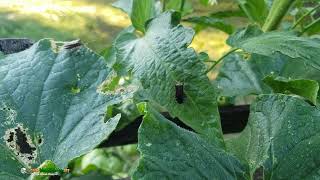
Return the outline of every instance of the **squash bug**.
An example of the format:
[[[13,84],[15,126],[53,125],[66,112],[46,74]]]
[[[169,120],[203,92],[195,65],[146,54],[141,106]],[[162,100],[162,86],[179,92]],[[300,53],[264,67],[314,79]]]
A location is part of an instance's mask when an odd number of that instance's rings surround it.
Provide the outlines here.
[[[80,39],[77,40],[73,41],[72,41],[64,45],[64,49],[72,49],[77,47],[82,46],[82,43]]]
[[[185,98],[184,89],[184,84],[179,82],[177,84],[176,82],[175,89],[175,96],[177,103],[181,104],[183,103]]]

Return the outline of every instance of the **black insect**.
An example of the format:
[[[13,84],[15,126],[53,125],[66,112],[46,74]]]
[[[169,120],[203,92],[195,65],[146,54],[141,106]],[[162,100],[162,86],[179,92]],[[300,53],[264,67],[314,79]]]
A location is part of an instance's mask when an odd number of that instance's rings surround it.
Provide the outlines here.
[[[177,103],[181,104],[183,103],[185,99],[184,88],[184,84],[182,83],[177,83],[175,86],[176,93],[175,96]]]
[[[65,44],[64,47],[63,45],[64,49],[72,49],[77,47],[82,46],[82,43],[80,39],[74,41],[67,43],[69,44]]]

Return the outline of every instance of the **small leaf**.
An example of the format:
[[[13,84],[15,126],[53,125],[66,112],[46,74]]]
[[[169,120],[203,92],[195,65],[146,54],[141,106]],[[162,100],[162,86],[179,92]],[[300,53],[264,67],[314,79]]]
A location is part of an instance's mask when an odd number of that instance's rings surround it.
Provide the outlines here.
[[[204,179],[231,179],[248,179],[248,171],[247,167],[243,165],[235,158],[220,148],[213,141],[208,141],[199,135],[181,128],[174,124],[152,109],[147,105],[146,113],[139,129],[139,133],[138,137],[139,141],[138,149],[141,153],[141,157],[136,171],[133,175],[133,179],[157,179],[160,177],[166,179],[176,179],[180,180],[189,179],[199,180]]]
[[[263,79],[263,80],[266,84],[272,88],[275,93],[292,94],[298,95],[303,97],[305,98],[314,104],[316,104],[318,91],[319,90],[319,86],[318,82],[312,80],[300,79],[289,79],[277,76],[268,76]]]
[[[200,52],[198,55],[199,60],[202,62],[208,61],[210,59],[208,54],[204,52]]]
[[[145,32],[145,23],[150,19],[156,15],[155,2],[154,0],[143,0],[145,1],[137,0],[133,0],[133,4],[132,6],[133,10],[131,14],[131,20],[133,25],[136,29],[142,31],[140,32]]]
[[[206,27],[210,27],[215,28],[227,33],[228,34],[232,34],[234,30],[232,25],[226,23],[223,19],[210,17],[204,16],[194,16],[196,17],[191,17],[184,20],[184,21],[193,23]]]
[[[113,5],[113,6],[121,9],[127,13],[131,18],[132,25],[138,30],[142,32],[145,32],[145,24],[148,20],[152,18],[158,14],[159,10],[157,10],[158,7],[155,1],[156,0],[117,0]]]
[[[204,5],[213,5],[218,3],[217,0],[199,0],[201,4],[202,3]]]

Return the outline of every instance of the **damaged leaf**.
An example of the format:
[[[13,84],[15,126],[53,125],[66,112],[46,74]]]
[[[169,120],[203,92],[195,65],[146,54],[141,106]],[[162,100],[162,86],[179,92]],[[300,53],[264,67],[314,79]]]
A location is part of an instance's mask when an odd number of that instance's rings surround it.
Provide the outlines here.
[[[110,71],[106,66],[103,58],[99,56],[84,46],[80,46],[72,49],[59,48],[53,40],[45,39],[36,43],[30,48],[19,53],[9,55],[0,60],[0,138],[0,179],[4,179],[24,177],[29,176],[20,172],[21,168],[36,168],[46,160],[51,160],[60,168],[66,167],[69,160],[88,152],[108,137],[108,136],[116,127],[121,115],[117,115],[106,122],[99,114],[105,113],[107,105],[115,104],[130,96],[129,92],[111,95],[105,95],[97,93],[97,88],[106,78]],[[72,90],[72,88],[80,89],[75,94]]]

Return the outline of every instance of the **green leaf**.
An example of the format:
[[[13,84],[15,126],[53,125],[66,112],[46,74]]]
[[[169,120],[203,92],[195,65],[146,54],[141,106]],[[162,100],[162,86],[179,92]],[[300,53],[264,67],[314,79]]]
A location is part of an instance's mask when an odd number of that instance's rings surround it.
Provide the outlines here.
[[[135,0],[118,0],[111,5],[113,6],[120,9],[126,13],[131,16],[133,9],[132,10],[133,2]]]
[[[119,130],[123,128],[140,116],[140,114],[136,106],[136,105],[132,99],[125,101],[118,104],[112,105],[113,106],[108,106],[108,110],[110,114],[108,114],[107,118],[113,117],[117,115],[117,114],[121,114],[121,117],[116,130]]]
[[[245,13],[250,20],[259,24],[259,25],[263,25],[266,18],[268,14],[268,7],[264,0],[236,0],[238,3],[240,7]]]
[[[318,107],[312,106],[300,98],[287,95],[277,94],[279,95],[262,95],[258,97],[256,103],[252,104],[250,114],[249,121],[247,126],[240,136],[227,141],[228,149],[235,154],[245,162],[249,162],[251,173],[261,166],[264,166],[265,179],[319,179],[319,173],[318,175],[320,159],[319,157],[320,149],[320,134],[319,136],[320,124],[319,120],[320,110]]]
[[[61,168],[67,167],[68,161],[89,151],[106,139],[111,132],[116,128],[120,115],[118,115],[106,122],[102,121],[107,105],[115,104],[132,95],[128,94],[121,94],[112,96],[108,96],[97,93],[97,86],[104,81],[110,70],[105,67],[104,59],[93,52],[84,46],[68,49],[61,47],[52,40],[44,39],[34,44],[31,48],[16,54],[8,55],[0,61],[0,122],[1,120],[0,132],[2,139],[0,143],[0,161],[5,163],[0,163],[0,179],[10,176],[22,177],[27,175],[21,174],[20,169],[25,168],[38,167],[44,160],[51,160]],[[77,93],[72,93],[72,88],[80,89]]]
[[[263,79],[263,80],[266,84],[272,88],[275,93],[292,94],[293,94],[301,96],[305,98],[314,104],[316,104],[318,91],[319,90],[319,86],[318,82],[312,80],[300,79],[288,79],[283,77],[275,76],[268,76]]]
[[[127,13],[131,18],[132,24],[136,29],[142,32],[145,32],[145,23],[159,13],[157,9],[157,5],[155,1],[156,0],[142,0],[144,1],[138,0],[119,0],[113,4],[113,6],[121,9]]]
[[[95,171],[105,175],[113,175],[122,171],[124,162],[122,162],[121,158],[114,156],[110,153],[103,149],[96,149],[82,157],[81,164],[81,169],[82,173],[87,174],[90,172],[94,172]]]
[[[267,76],[270,75],[282,76],[286,78],[297,79],[308,79],[320,82],[319,71],[320,67],[318,62],[320,49],[320,42],[318,39],[314,39],[303,37],[296,37],[292,32],[274,32],[262,34],[260,30],[253,27],[248,27],[248,28],[238,32],[229,38],[228,43],[234,47],[241,48],[246,51],[243,56],[237,55],[230,56],[226,58],[217,78],[217,83],[220,89],[222,89],[222,95],[227,96],[243,95],[252,94],[269,93],[271,90],[262,83],[262,79]]]
[[[68,167],[71,167],[72,171],[71,175],[76,176],[82,176],[86,174],[97,173],[104,175],[107,175],[119,177],[128,177],[128,173],[130,173],[131,169],[135,167],[138,157],[137,145],[133,144],[131,145],[119,146],[115,147],[96,149],[83,156],[76,159],[71,162]]]
[[[234,30],[233,26],[227,23],[222,19],[218,18],[203,16],[194,16],[196,17],[191,17],[184,20],[184,21],[193,23],[206,27],[210,27],[215,28],[227,33],[228,34],[232,34]]]
[[[315,67],[319,67],[319,64],[317,60],[319,58],[320,42],[316,40],[306,37],[297,37],[293,32],[287,32],[269,32],[256,36],[239,40],[235,43],[233,45],[246,51],[252,53],[254,53],[266,56],[273,56],[277,53],[280,53],[289,57],[296,61],[301,60],[305,62],[308,65]]]
[[[131,20],[133,25],[136,29],[142,31],[140,32],[145,32],[145,23],[150,19],[156,15],[155,5],[155,1],[153,0],[143,0],[145,1],[137,0],[133,0],[133,4],[132,6],[133,10],[131,14]]]
[[[193,30],[178,24],[180,19],[179,13],[166,12],[149,22],[147,28],[146,35],[135,40],[129,40],[120,47],[118,45],[117,63],[122,65],[127,72],[132,72],[134,78],[139,79],[149,101],[151,101],[165,108],[172,116],[177,117],[197,132],[207,136],[222,145],[223,142],[217,105],[216,89],[210,82],[208,78],[205,74],[206,68],[205,64],[198,59],[196,52],[192,49],[186,47],[190,44],[194,34]],[[183,83],[183,94],[185,94],[182,104],[176,101],[176,85]]]
[[[233,47],[237,47],[241,46],[241,43],[246,40],[260,35],[264,33],[263,32],[258,26],[254,25],[250,25],[246,27],[239,30],[227,39],[227,44]]]
[[[136,171],[133,175],[133,179],[157,179],[160,177],[164,179],[192,179],[196,180],[205,179],[232,179],[248,179],[248,171],[247,167],[243,165],[233,156],[229,154],[212,142],[209,142],[197,134],[194,133],[181,128],[166,119],[160,114],[147,106],[146,113],[140,127],[138,136],[139,142],[138,148],[141,154],[141,157]]]
[[[233,97],[234,96],[243,96],[251,94],[257,94],[266,93],[270,92],[270,88],[269,88],[261,81],[264,77],[264,73],[261,73],[261,70],[269,70],[271,71],[275,69],[272,65],[277,65],[271,63],[275,61],[270,61],[269,66],[262,66],[262,63],[266,64],[265,62],[270,60],[265,58],[260,61],[258,60],[262,59],[258,56],[253,56],[259,58],[253,58],[249,60],[245,60],[241,55],[237,54],[232,54],[224,59],[223,64],[219,71],[216,81],[217,85],[220,90],[220,94],[223,96]],[[254,68],[256,64],[260,65],[261,62],[261,67],[257,65],[258,70]],[[267,75],[271,72],[266,72]]]
[[[199,60],[202,62],[208,61],[210,58],[208,54],[204,52],[200,52],[198,55]]]
[[[210,14],[209,16],[215,18],[224,18],[239,17],[246,17],[246,16],[243,11],[239,10],[228,10],[224,11],[220,11],[216,12]]]
[[[128,75],[128,71],[125,68],[125,64],[119,63],[122,62],[118,60],[119,58],[129,56],[130,51],[126,52],[122,52],[118,49],[125,48],[133,48],[131,47],[126,47],[129,41],[133,40],[133,42],[136,38],[137,37],[133,34],[135,30],[134,31],[134,27],[131,26],[121,31],[113,41],[110,49],[108,54],[105,56],[108,67],[113,68],[113,69],[116,73],[117,76],[114,76],[115,80],[118,76],[124,76]],[[129,53],[127,54],[120,54],[122,53]]]
[[[218,3],[217,0],[199,0],[201,4],[202,3],[204,5],[213,5]]]
[[[320,83],[319,70],[311,66],[306,65],[303,61],[294,60],[287,56],[282,55],[277,53],[272,57],[265,56],[254,54],[249,55],[247,54],[242,55],[236,53],[231,55],[224,59],[222,67],[220,68],[216,83],[220,91],[222,96],[243,96],[251,94],[255,94],[270,93],[272,92],[269,86],[266,85],[262,80],[267,76],[281,76],[290,79],[308,79],[318,81],[316,82]]]

